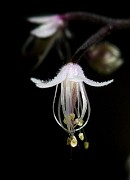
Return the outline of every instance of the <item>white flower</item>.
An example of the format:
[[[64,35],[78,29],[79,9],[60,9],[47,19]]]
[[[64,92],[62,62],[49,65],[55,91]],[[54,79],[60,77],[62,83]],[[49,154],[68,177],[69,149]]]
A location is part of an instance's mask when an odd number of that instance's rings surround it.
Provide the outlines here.
[[[48,88],[56,85],[56,89],[53,102],[53,111],[54,117],[57,123],[66,131],[71,135],[71,138],[73,136],[75,131],[78,131],[82,129],[87,123],[89,119],[90,113],[90,105],[88,97],[85,88],[84,83],[89,85],[92,86],[99,87],[104,86],[110,84],[114,80],[110,80],[106,82],[96,82],[85,77],[84,73],[80,65],[72,63],[68,63],[61,68],[59,72],[55,78],[49,81],[45,81],[33,78],[30,79],[35,83],[37,87],[42,88]],[[58,103],[57,110],[58,117],[56,116],[55,109],[57,89],[59,84],[61,84],[61,91]],[[87,111],[87,117],[85,121],[84,118],[85,115]]]
[[[30,35],[25,42],[22,48],[22,53],[23,55],[28,57],[29,54],[35,54],[38,60],[34,66],[33,69],[34,70],[41,64],[48,54],[50,50],[51,50],[55,43],[56,42],[58,42],[56,46],[57,46],[57,50],[59,55],[61,59],[65,58],[64,54],[61,47],[61,44],[64,42],[64,46],[66,51],[66,57],[69,58],[70,54],[70,48],[67,38],[71,38],[71,34],[69,30],[67,28],[67,22],[64,21],[61,15],[52,15],[48,16],[42,16],[32,17],[28,18],[28,21],[32,23],[38,24],[38,27],[30,31]],[[64,41],[61,41],[59,40],[64,39]],[[31,48],[31,49],[29,48],[30,46]]]
[[[40,24],[39,26],[30,32],[33,35],[40,38],[46,38],[50,37],[56,33],[59,29],[64,27],[64,22],[60,17],[59,15],[52,15],[48,16],[34,17],[32,17],[28,18],[28,21],[33,23]]]

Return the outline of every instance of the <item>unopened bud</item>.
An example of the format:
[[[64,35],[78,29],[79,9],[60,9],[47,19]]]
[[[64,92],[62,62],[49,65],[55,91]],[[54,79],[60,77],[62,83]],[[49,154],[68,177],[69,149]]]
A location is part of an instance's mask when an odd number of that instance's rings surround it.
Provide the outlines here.
[[[86,55],[86,58],[88,62],[92,69],[93,69],[99,73],[105,75],[110,74],[118,69],[123,63],[123,59],[121,57],[121,53],[119,48],[113,44],[106,42],[102,42],[102,43],[95,45],[94,45],[91,47]]]

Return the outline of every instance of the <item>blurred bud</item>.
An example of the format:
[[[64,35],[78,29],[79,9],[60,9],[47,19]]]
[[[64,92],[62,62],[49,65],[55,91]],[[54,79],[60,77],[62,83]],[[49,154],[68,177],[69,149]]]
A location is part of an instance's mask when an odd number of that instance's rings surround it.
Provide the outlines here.
[[[123,58],[122,60],[120,49],[116,46],[108,42],[102,42],[102,43],[95,45],[94,45],[89,49],[87,55],[86,53],[86,58],[91,68],[95,70],[97,72],[101,74],[106,75],[110,74],[117,70],[123,63]]]
[[[84,148],[87,149],[89,148],[89,142],[85,141],[84,144]]]

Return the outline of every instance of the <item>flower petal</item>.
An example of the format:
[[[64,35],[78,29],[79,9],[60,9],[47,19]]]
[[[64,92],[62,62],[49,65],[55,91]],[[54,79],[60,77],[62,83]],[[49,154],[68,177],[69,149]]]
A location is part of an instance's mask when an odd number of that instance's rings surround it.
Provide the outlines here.
[[[27,19],[29,22],[40,24],[46,23],[53,20],[54,19],[60,16],[56,15],[51,15],[49,16],[43,16],[31,17]]]
[[[81,82],[79,84],[81,93],[83,106],[82,109],[81,115],[81,119],[83,119],[87,109],[87,100],[85,92],[84,84]]]
[[[84,83],[85,83],[91,86],[100,87],[107,85],[113,82],[113,79],[108,81],[102,82],[96,82],[85,77],[83,79]]]
[[[66,74],[67,74],[66,70],[65,72],[61,70],[55,78],[54,76],[54,79],[47,81],[40,80],[35,78],[31,78],[31,81],[35,83],[37,87],[42,88],[48,88],[56,85],[62,82],[66,79]]]
[[[58,109],[58,119],[55,113],[55,105],[56,97],[57,93],[58,85],[56,85],[56,88],[53,101],[53,114],[56,121],[60,127],[62,127],[67,133],[67,129],[63,126],[63,124],[61,120],[60,111],[60,107],[61,105],[60,100],[59,98]]]
[[[51,23],[44,24],[36,28],[30,32],[31,34],[37,37],[42,38],[47,38],[53,35],[54,35],[57,30],[57,25],[54,24],[54,22],[49,22]]]
[[[38,86],[40,88],[48,88],[56,85],[64,81],[67,77],[69,69],[67,67],[69,66],[65,65],[67,66],[63,66],[59,71],[57,74],[58,75],[54,77],[54,79],[47,81],[40,80],[35,78],[31,78],[31,81],[35,83],[37,87]]]

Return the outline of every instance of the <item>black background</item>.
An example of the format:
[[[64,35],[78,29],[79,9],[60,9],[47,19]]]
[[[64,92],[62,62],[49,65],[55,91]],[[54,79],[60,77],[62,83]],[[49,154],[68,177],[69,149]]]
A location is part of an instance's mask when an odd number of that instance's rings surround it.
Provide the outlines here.
[[[30,81],[30,77],[37,77],[46,79],[53,78],[60,67],[61,63],[55,55],[55,52],[49,55],[42,65],[34,72],[30,71],[32,65],[32,61],[23,58],[21,54],[21,48],[27,37],[32,27],[25,19],[28,17],[45,13],[63,13],[69,11],[86,11],[116,18],[129,18],[130,14],[127,3],[123,1],[114,4],[108,1],[98,2],[83,0],[71,1],[33,1],[29,2],[20,1],[14,2],[7,2],[3,16],[8,28],[5,28],[6,35],[4,59],[6,63],[4,67],[4,76],[7,76],[6,81],[8,85],[6,92],[7,100],[5,104],[5,116],[5,130],[3,135],[6,139],[5,163],[10,170],[7,174],[11,177],[17,177],[18,180],[21,177],[34,177],[37,179],[48,179],[51,175],[56,178],[63,178],[66,174],[68,178],[78,177],[90,180],[98,178],[99,179],[126,180],[125,162],[130,150],[130,109],[130,98],[129,94],[130,90],[130,41],[129,30],[121,30],[111,35],[108,39],[120,47],[124,61],[124,65],[117,71],[111,75],[104,77],[94,72],[88,68],[89,75],[85,70],[85,72],[90,79],[101,81],[115,78],[114,82],[108,86],[100,88],[85,86],[90,100],[92,112],[90,120],[88,124],[85,128],[87,137],[90,144],[90,149],[86,150],[76,148],[71,151],[66,144],[67,135],[55,122],[52,112],[52,104],[55,88],[43,89],[38,88]],[[71,42],[73,54],[79,46],[93,33],[99,28],[91,24],[78,22],[71,25],[76,36]],[[82,60],[81,63],[84,69],[87,68],[87,63]]]

